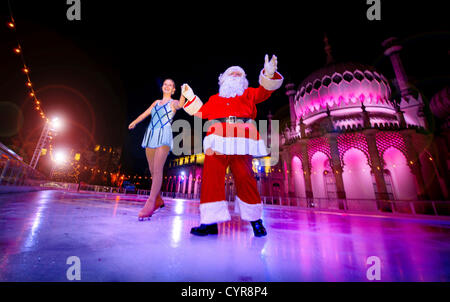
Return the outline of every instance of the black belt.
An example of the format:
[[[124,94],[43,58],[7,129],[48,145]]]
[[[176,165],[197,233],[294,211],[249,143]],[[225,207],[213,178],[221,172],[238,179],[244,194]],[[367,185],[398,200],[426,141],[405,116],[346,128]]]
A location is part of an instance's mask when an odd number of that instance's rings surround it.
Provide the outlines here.
[[[218,121],[227,123],[232,124],[236,123],[238,121],[242,122],[241,121],[245,123],[249,121],[251,121],[254,119],[248,118],[232,116],[228,116],[230,117],[223,118],[219,118],[213,119]]]

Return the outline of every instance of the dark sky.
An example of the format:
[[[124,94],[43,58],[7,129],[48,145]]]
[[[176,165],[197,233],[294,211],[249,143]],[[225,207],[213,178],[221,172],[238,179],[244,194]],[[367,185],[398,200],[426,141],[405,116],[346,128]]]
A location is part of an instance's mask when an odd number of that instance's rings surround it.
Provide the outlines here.
[[[44,110],[49,115],[60,114],[67,122],[65,134],[58,139],[58,144],[79,149],[88,142],[123,147],[123,165],[131,172],[142,172],[146,166],[145,156],[140,144],[149,120],[144,121],[133,131],[127,131],[127,125],[150,105],[153,100],[161,97],[160,84],[167,77],[173,78],[178,87],[186,81],[204,101],[218,90],[217,77],[230,65],[240,65],[245,69],[251,86],[255,86],[266,54],[277,54],[279,71],[286,77],[285,83],[292,82],[297,85],[309,74],[325,64],[323,37],[326,31],[335,61],[353,61],[373,65],[390,79],[394,74],[388,59],[384,57],[381,42],[391,36],[398,36],[404,45],[402,57],[406,71],[428,98],[449,82],[449,23],[445,1],[381,1],[381,21],[368,21],[366,17],[368,6],[365,0],[351,1],[273,1],[269,2],[255,1],[115,1],[81,0],[81,21],[68,21],[66,17],[67,5],[65,0],[40,1],[10,0],[17,25],[17,32],[24,51],[25,58],[31,69],[31,76]],[[27,95],[19,58],[12,53],[16,37],[5,25],[9,15],[7,1],[3,1],[0,8],[2,20],[0,28],[0,67],[1,141],[6,141],[18,133],[24,144],[35,144],[42,124]],[[268,100],[258,106],[258,118],[264,118],[270,109],[273,114],[289,104],[283,87]],[[193,119],[180,110],[175,118]]]

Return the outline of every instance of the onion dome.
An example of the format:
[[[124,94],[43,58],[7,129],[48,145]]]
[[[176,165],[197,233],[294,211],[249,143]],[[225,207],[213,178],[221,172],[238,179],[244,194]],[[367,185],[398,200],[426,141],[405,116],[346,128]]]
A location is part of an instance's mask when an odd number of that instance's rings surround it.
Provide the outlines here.
[[[391,91],[388,80],[380,73],[378,73],[374,67],[357,63],[348,62],[346,63],[335,63],[329,64],[306,77],[299,87],[295,99],[295,110],[298,117],[302,117],[306,124],[323,115],[321,113],[326,113],[328,107],[332,115],[344,115],[351,112],[359,111],[363,102],[368,112],[379,112],[395,114],[395,108],[393,102],[390,101]]]
[[[449,115],[450,111],[450,87],[446,87],[440,91],[433,96],[430,101],[430,108],[433,114],[440,119],[443,120],[447,119]]]

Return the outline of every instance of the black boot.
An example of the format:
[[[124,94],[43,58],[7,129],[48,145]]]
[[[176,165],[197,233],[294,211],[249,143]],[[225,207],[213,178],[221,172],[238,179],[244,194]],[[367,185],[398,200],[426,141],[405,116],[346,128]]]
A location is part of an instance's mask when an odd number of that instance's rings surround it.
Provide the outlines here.
[[[190,233],[198,236],[215,235],[219,234],[218,233],[218,230],[217,223],[212,223],[214,224],[202,224],[198,227],[195,227],[191,228],[191,232]]]
[[[253,221],[251,223],[254,233],[255,237],[262,237],[267,235],[266,229],[264,227],[260,218],[259,220]]]

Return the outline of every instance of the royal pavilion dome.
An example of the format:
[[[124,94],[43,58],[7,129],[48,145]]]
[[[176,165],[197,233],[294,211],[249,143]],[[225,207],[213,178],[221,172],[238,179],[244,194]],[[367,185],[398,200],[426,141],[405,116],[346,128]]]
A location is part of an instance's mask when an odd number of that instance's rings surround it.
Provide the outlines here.
[[[433,114],[437,117],[442,120],[444,120],[448,119],[450,111],[450,87],[445,87],[445,88],[441,90],[432,97],[430,101],[430,108]]]
[[[322,68],[315,71],[305,78],[299,86],[296,93],[294,107],[298,119],[302,118],[306,125],[310,124],[316,120],[326,116],[328,109],[332,116],[340,117],[344,117],[361,111],[362,103],[365,107],[365,110],[373,115],[390,116],[395,116],[396,111],[395,105],[391,99],[391,89],[388,81],[385,76],[371,66],[353,62],[335,62],[331,56],[330,48],[328,44],[327,38],[325,38],[327,58],[327,64]]]
[[[434,116],[436,116],[439,120],[443,129],[450,129],[450,87],[447,86],[438,92],[431,98],[430,103],[430,109]]]

